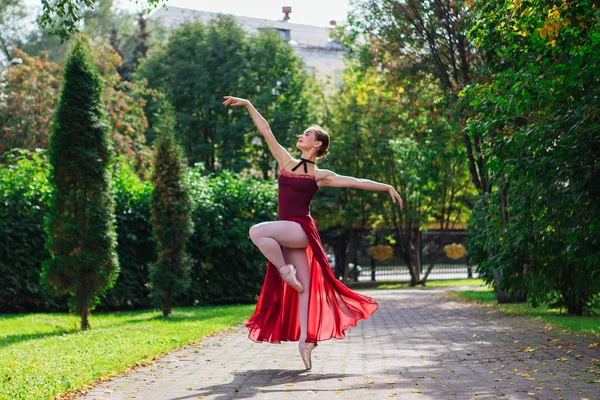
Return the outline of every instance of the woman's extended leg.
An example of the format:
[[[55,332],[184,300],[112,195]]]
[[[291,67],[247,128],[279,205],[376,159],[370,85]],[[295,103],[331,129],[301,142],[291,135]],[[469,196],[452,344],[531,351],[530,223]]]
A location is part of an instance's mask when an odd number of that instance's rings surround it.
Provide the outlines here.
[[[302,227],[298,223],[291,221],[272,221],[260,223],[251,227],[249,233],[254,244],[258,247],[265,257],[279,269],[286,264],[281,247],[285,247],[297,249],[305,249],[308,245],[308,238]]]
[[[299,249],[284,247],[283,252],[286,263],[296,265],[298,279],[304,288],[303,292],[299,294],[299,298],[300,302],[299,306],[300,328],[301,326],[300,342],[306,341],[307,335],[308,304],[310,289],[310,271],[305,249]]]

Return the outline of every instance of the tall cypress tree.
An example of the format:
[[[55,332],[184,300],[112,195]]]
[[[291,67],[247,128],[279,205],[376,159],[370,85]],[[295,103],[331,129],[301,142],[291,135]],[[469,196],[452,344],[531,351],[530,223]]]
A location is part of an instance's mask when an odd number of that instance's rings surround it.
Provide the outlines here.
[[[42,264],[41,282],[61,294],[71,294],[70,308],[81,316],[81,329],[89,328],[88,314],[98,302],[98,296],[113,285],[118,275],[119,265],[116,250],[116,238],[113,194],[110,170],[112,163],[113,151],[103,113],[101,81],[96,67],[91,58],[88,40],[81,35],[75,40],[65,67],[62,94],[55,118],[49,146],[49,157],[52,169],[51,178],[54,188],[50,202],[50,212],[45,222],[45,228],[48,238],[46,247],[52,256]]]
[[[192,207],[192,199],[189,192],[189,185],[187,173],[187,162],[184,157],[182,148],[177,142],[174,135],[175,119],[173,108],[164,98],[157,118],[158,124],[156,128],[157,139],[154,145],[154,171],[152,177],[154,188],[152,199],[152,223],[158,249],[158,258],[156,262],[150,265],[150,273],[151,293],[156,302],[160,304],[164,317],[170,316],[172,310],[174,297],[188,287],[191,264],[191,260],[186,251],[186,243],[193,230],[191,215]]]

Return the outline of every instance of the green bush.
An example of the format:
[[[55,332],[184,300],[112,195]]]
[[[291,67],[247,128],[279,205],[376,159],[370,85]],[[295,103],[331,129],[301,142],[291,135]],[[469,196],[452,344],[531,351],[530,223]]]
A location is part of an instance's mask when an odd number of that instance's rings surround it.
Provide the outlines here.
[[[252,225],[260,222],[277,219],[276,213],[277,209],[276,188],[272,181],[261,181],[253,179],[246,179],[239,175],[226,171],[215,177],[201,177],[197,168],[193,171],[192,194],[196,204],[193,216],[195,231],[189,243],[189,252],[195,261],[192,270],[192,281],[191,286],[183,300],[184,304],[225,304],[251,302],[255,301],[263,281],[266,264],[266,260],[250,239],[248,232]]]
[[[156,259],[156,245],[150,220],[152,185],[139,179],[131,167],[123,162],[119,162],[113,177],[115,192],[117,230],[118,240],[117,252],[121,266],[121,272],[113,288],[103,295],[98,308],[116,310],[146,308],[150,306],[149,289],[146,284],[148,279],[148,264]]]
[[[259,181],[228,172],[215,176],[202,176],[199,168],[191,170],[190,182],[194,206],[192,214],[195,232],[188,242],[188,251],[194,262],[191,273],[192,286],[177,299],[179,305],[248,303],[255,301],[262,285],[266,260],[249,238],[248,231],[252,225],[264,221],[276,220],[276,187],[273,181]],[[41,288],[39,281],[41,262],[49,256],[44,248],[43,218],[48,211],[47,200],[51,188],[47,178],[49,165],[44,152],[30,152],[23,150],[13,150],[4,155],[4,161],[0,166],[0,272],[3,278],[0,282],[0,296],[1,312],[67,311],[67,297],[55,297]],[[97,309],[114,310],[147,308],[152,306],[147,285],[149,264],[156,259],[156,246],[150,222],[151,183],[140,180],[124,162],[119,161],[114,170],[113,180],[116,208],[117,249],[121,270],[115,285],[103,295]]]
[[[48,178],[48,165],[44,150],[34,152],[18,149],[13,149],[3,155],[0,165],[0,277],[0,296],[1,312],[49,311],[66,311],[66,297],[61,299],[45,292],[39,285],[40,265],[49,255],[44,246],[46,236],[43,229],[43,218],[48,212],[48,198],[51,188]]]

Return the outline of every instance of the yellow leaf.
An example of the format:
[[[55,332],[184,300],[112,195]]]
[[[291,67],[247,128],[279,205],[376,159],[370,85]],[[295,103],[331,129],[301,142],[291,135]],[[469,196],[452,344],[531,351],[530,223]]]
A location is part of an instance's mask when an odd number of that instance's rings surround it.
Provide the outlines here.
[[[337,391],[335,391],[334,394],[341,394],[341,391],[339,390]]]
[[[422,393],[422,390],[420,389],[412,389],[411,392],[414,393]]]
[[[555,360],[558,361],[566,361],[569,359],[565,357],[561,357]]]
[[[368,384],[375,384],[375,381],[369,381]]]
[[[599,343],[593,343],[589,345],[588,348],[595,348],[599,346]]]
[[[289,383],[285,384],[285,386],[294,386],[294,384],[292,383]]]

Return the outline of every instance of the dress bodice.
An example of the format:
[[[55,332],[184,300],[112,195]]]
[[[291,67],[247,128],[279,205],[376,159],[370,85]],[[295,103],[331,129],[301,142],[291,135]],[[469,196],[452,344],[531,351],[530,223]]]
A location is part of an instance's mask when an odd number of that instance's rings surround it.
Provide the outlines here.
[[[279,220],[285,220],[295,216],[310,215],[310,209],[309,205],[312,198],[318,189],[315,176],[310,174],[299,174],[288,171],[284,169],[279,170],[278,185],[278,216]]]

